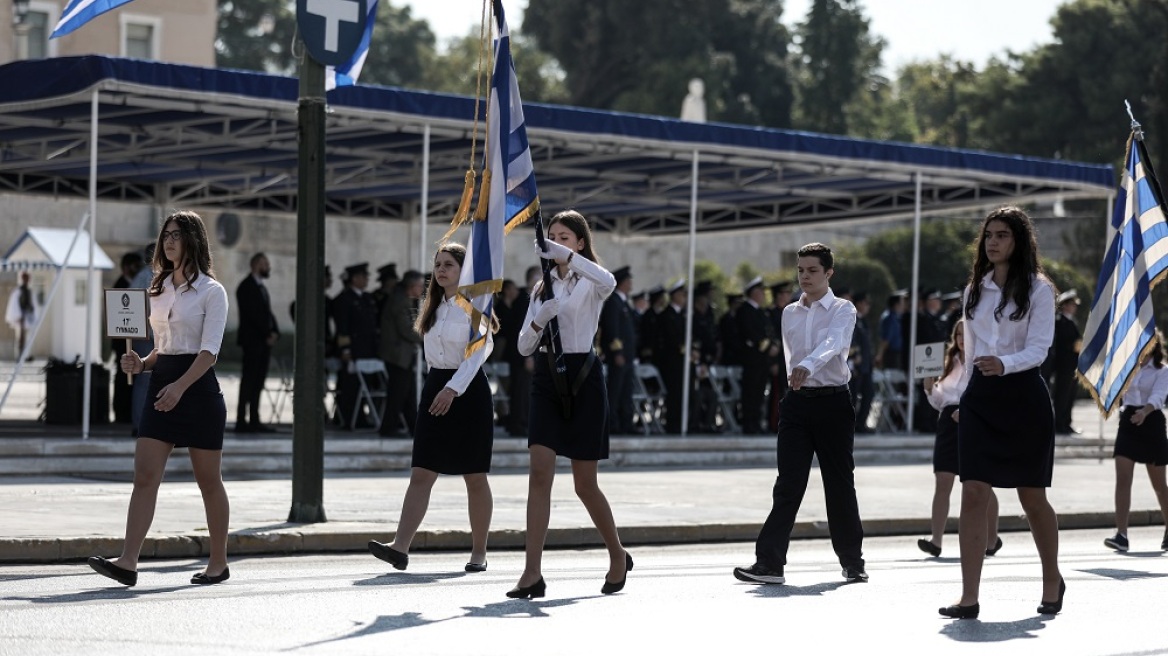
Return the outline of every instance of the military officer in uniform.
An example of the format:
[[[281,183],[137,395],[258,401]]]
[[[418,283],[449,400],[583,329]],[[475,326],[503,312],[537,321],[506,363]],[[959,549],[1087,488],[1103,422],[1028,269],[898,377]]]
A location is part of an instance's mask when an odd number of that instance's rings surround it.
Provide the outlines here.
[[[343,426],[347,428],[370,425],[364,408],[356,408],[359,385],[354,366],[356,359],[378,358],[378,327],[379,309],[373,296],[365,291],[369,280],[368,263],[359,263],[346,268],[342,277],[345,288],[333,301],[333,317],[336,328],[337,353],[341,360],[341,369],[338,376],[338,415]]]
[[[682,279],[671,286],[668,291],[669,303],[659,315],[657,324],[659,336],[660,353],[655,358],[664,383],[666,395],[665,406],[666,413],[665,430],[666,434],[681,434],[684,381],[684,368],[687,362],[685,350],[685,329],[687,297],[686,281]]]
[[[715,419],[717,407],[717,398],[710,375],[709,366],[716,364],[718,355],[717,328],[714,316],[714,309],[709,297],[712,291],[712,283],[708,281],[699,281],[694,287],[694,302],[692,328],[692,343],[691,358],[692,364],[689,426],[692,433],[710,433],[716,430]]]
[[[743,372],[741,382],[742,412],[742,432],[746,435],[762,434],[762,409],[767,387],[767,381],[772,361],[780,355],[780,348],[773,332],[772,324],[768,319],[763,305],[767,291],[761,277],[756,277],[744,287],[745,303],[736,311],[736,322],[740,336]]]
[[[665,289],[661,285],[657,285],[647,291],[649,306],[641,317],[638,345],[641,361],[659,367],[658,358],[660,352],[658,320],[666,305],[661,301],[665,296]]]
[[[627,265],[612,272],[616,281],[615,291],[604,302],[599,319],[601,350],[607,370],[607,389],[609,405],[609,430],[617,434],[630,434],[633,430],[633,395],[635,368],[635,358],[637,353],[636,316],[629,303],[629,294],[632,289],[633,277]]]
[[[1072,413],[1077,386],[1076,373],[1081,345],[1081,333],[1074,319],[1080,300],[1075,289],[1060,294],[1057,299],[1058,313],[1056,317],[1054,337],[1048,360],[1052,361],[1052,372],[1054,377],[1053,392],[1053,406],[1055,418],[1055,432],[1062,435],[1081,434],[1081,431],[1072,426]],[[1163,404],[1164,399],[1158,399],[1156,403]]]

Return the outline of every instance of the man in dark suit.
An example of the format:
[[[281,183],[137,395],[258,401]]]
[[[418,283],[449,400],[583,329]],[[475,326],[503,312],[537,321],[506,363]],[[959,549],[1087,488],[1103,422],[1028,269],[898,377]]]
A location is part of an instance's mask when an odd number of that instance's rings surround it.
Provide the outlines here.
[[[353,361],[378,357],[378,308],[372,295],[365,292],[369,280],[368,263],[359,263],[346,268],[342,280],[346,288],[334,298],[332,305],[336,334],[337,351],[341,361],[341,368],[338,378],[337,406],[340,421],[345,428],[371,426],[363,409],[358,409],[355,422],[352,414],[356,406],[359,388],[356,372],[351,370]]]
[[[662,302],[665,297],[665,289],[660,284],[646,291],[649,303],[647,310],[642,314],[639,326],[638,346],[640,361],[659,367],[658,358],[660,351],[660,341],[659,318],[666,305]]]
[[[615,291],[605,300],[600,317],[600,340],[601,350],[607,370],[607,389],[609,401],[609,431],[616,434],[631,434],[633,430],[633,377],[635,373],[634,361],[637,353],[637,341],[634,312],[629,304],[629,294],[632,288],[633,278],[628,265],[612,271],[617,283]]]
[[[684,368],[688,362],[685,351],[685,330],[687,295],[686,281],[684,279],[672,285],[668,291],[670,301],[658,317],[657,324],[660,353],[656,355],[655,359],[665,387],[665,433],[670,434],[681,434],[684,382]]]
[[[385,297],[380,313],[380,325],[378,345],[381,359],[386,363],[388,380],[384,415],[380,429],[381,437],[407,437],[413,435],[417,414],[415,367],[418,349],[422,342],[422,337],[414,329],[414,317],[413,302],[421,296],[423,289],[423,275],[415,270],[409,270]]]
[[[278,327],[271,309],[270,296],[264,282],[270,275],[270,264],[263,252],[254,254],[250,262],[250,274],[241,281],[236,291],[237,303],[240,313],[237,341],[243,352],[241,378],[237,408],[236,432],[274,432],[273,428],[263,425],[260,420],[259,408],[270,361],[271,349],[279,335]]]
[[[1054,338],[1048,359],[1052,361],[1052,370],[1054,381],[1052,388],[1052,396],[1055,418],[1055,429],[1057,434],[1070,435],[1078,435],[1082,432],[1072,426],[1072,412],[1077,388],[1076,373],[1081,343],[1081,333],[1075,321],[1075,314],[1080,301],[1076,291],[1072,289],[1059,295],[1057,302],[1058,313],[1056,318]]]
[[[907,346],[902,360],[908,381],[913,381],[913,372],[909,369],[915,346],[933,343],[942,343],[948,340],[938,316],[935,312],[939,312],[941,304],[941,295],[939,290],[921,288],[918,293],[916,337],[915,343],[910,340],[911,318],[907,313],[901,325],[903,343]],[[917,432],[936,433],[938,412],[931,407],[922,385],[909,385],[911,393],[915,394],[913,427]]]
[[[767,387],[767,380],[773,360],[779,356],[780,350],[764,308],[766,289],[760,276],[747,283],[744,289],[745,301],[735,313],[741,346],[743,372],[741,382],[742,414],[742,432],[746,435],[763,434],[762,417],[763,404]]]

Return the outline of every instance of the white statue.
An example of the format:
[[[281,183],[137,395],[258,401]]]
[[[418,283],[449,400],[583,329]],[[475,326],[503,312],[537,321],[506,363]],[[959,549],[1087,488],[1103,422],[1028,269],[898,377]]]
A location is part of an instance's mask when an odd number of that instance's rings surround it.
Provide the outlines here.
[[[704,83],[702,79],[698,78],[692,78],[688,85],[689,92],[683,100],[680,119],[684,121],[697,122],[703,123],[706,122],[706,107],[704,97]]]

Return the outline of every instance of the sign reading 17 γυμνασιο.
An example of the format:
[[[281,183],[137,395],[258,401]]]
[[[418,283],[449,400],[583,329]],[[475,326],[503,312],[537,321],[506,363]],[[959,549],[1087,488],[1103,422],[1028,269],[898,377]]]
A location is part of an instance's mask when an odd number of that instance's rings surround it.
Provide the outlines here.
[[[106,331],[106,336],[112,338],[135,339],[145,339],[149,338],[148,329],[147,306],[147,289],[105,289]]]
[[[321,64],[336,67],[347,63],[359,45],[368,21],[368,0],[297,0],[297,23],[300,35],[310,55]]]
[[[913,372],[913,378],[918,379],[922,378],[939,376],[943,371],[945,347],[945,342],[935,342],[937,343],[919,344],[914,347]]]

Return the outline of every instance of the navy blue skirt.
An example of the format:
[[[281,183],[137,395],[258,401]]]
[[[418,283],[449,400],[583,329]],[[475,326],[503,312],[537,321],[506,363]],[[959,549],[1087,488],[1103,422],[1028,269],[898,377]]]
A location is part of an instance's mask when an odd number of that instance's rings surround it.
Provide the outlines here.
[[[222,450],[227,413],[224,399],[213,368],[209,369],[186,390],[175,407],[166,413],[154,409],[154,403],[161,389],[177,380],[186,373],[197,356],[193,354],[161,355],[157,357],[152,373],[137,435],[143,438],[150,438],[170,443],[177,447],[190,447],[211,450]]]
[[[958,429],[959,453],[959,473],[961,480],[981,481],[998,488],[1050,487],[1052,481],[1055,439],[1053,410],[1048,388],[1037,367],[1025,371],[999,376],[985,376],[975,369],[960,402]]]
[[[480,369],[462,394],[454,399],[447,413],[441,416],[434,416],[428,411],[435,398],[458,370],[431,368],[427,373],[420,400],[413,444],[412,466],[444,474],[469,474],[489,472],[492,458],[494,428],[492,395],[485,375]]]
[[[1113,456],[1122,456],[1139,463],[1161,466],[1168,465],[1168,436],[1166,436],[1166,424],[1163,412],[1158,410],[1149,414],[1141,425],[1131,424],[1131,417],[1138,408],[1129,406],[1124,408],[1120,416]]]
[[[531,390],[531,404],[529,416],[529,446],[538,444],[554,450],[556,454],[574,460],[597,461],[609,458],[609,410],[606,386],[600,361],[596,359],[572,400],[571,419],[564,418],[560,396],[555,387],[547,355],[538,351],[534,355],[535,364]],[[589,354],[564,354],[568,372],[568,385],[574,384]]]
[[[938,417],[933,457],[933,472],[945,472],[957,474],[959,470],[958,423],[953,420],[952,415],[959,408],[958,404],[943,407]]]

